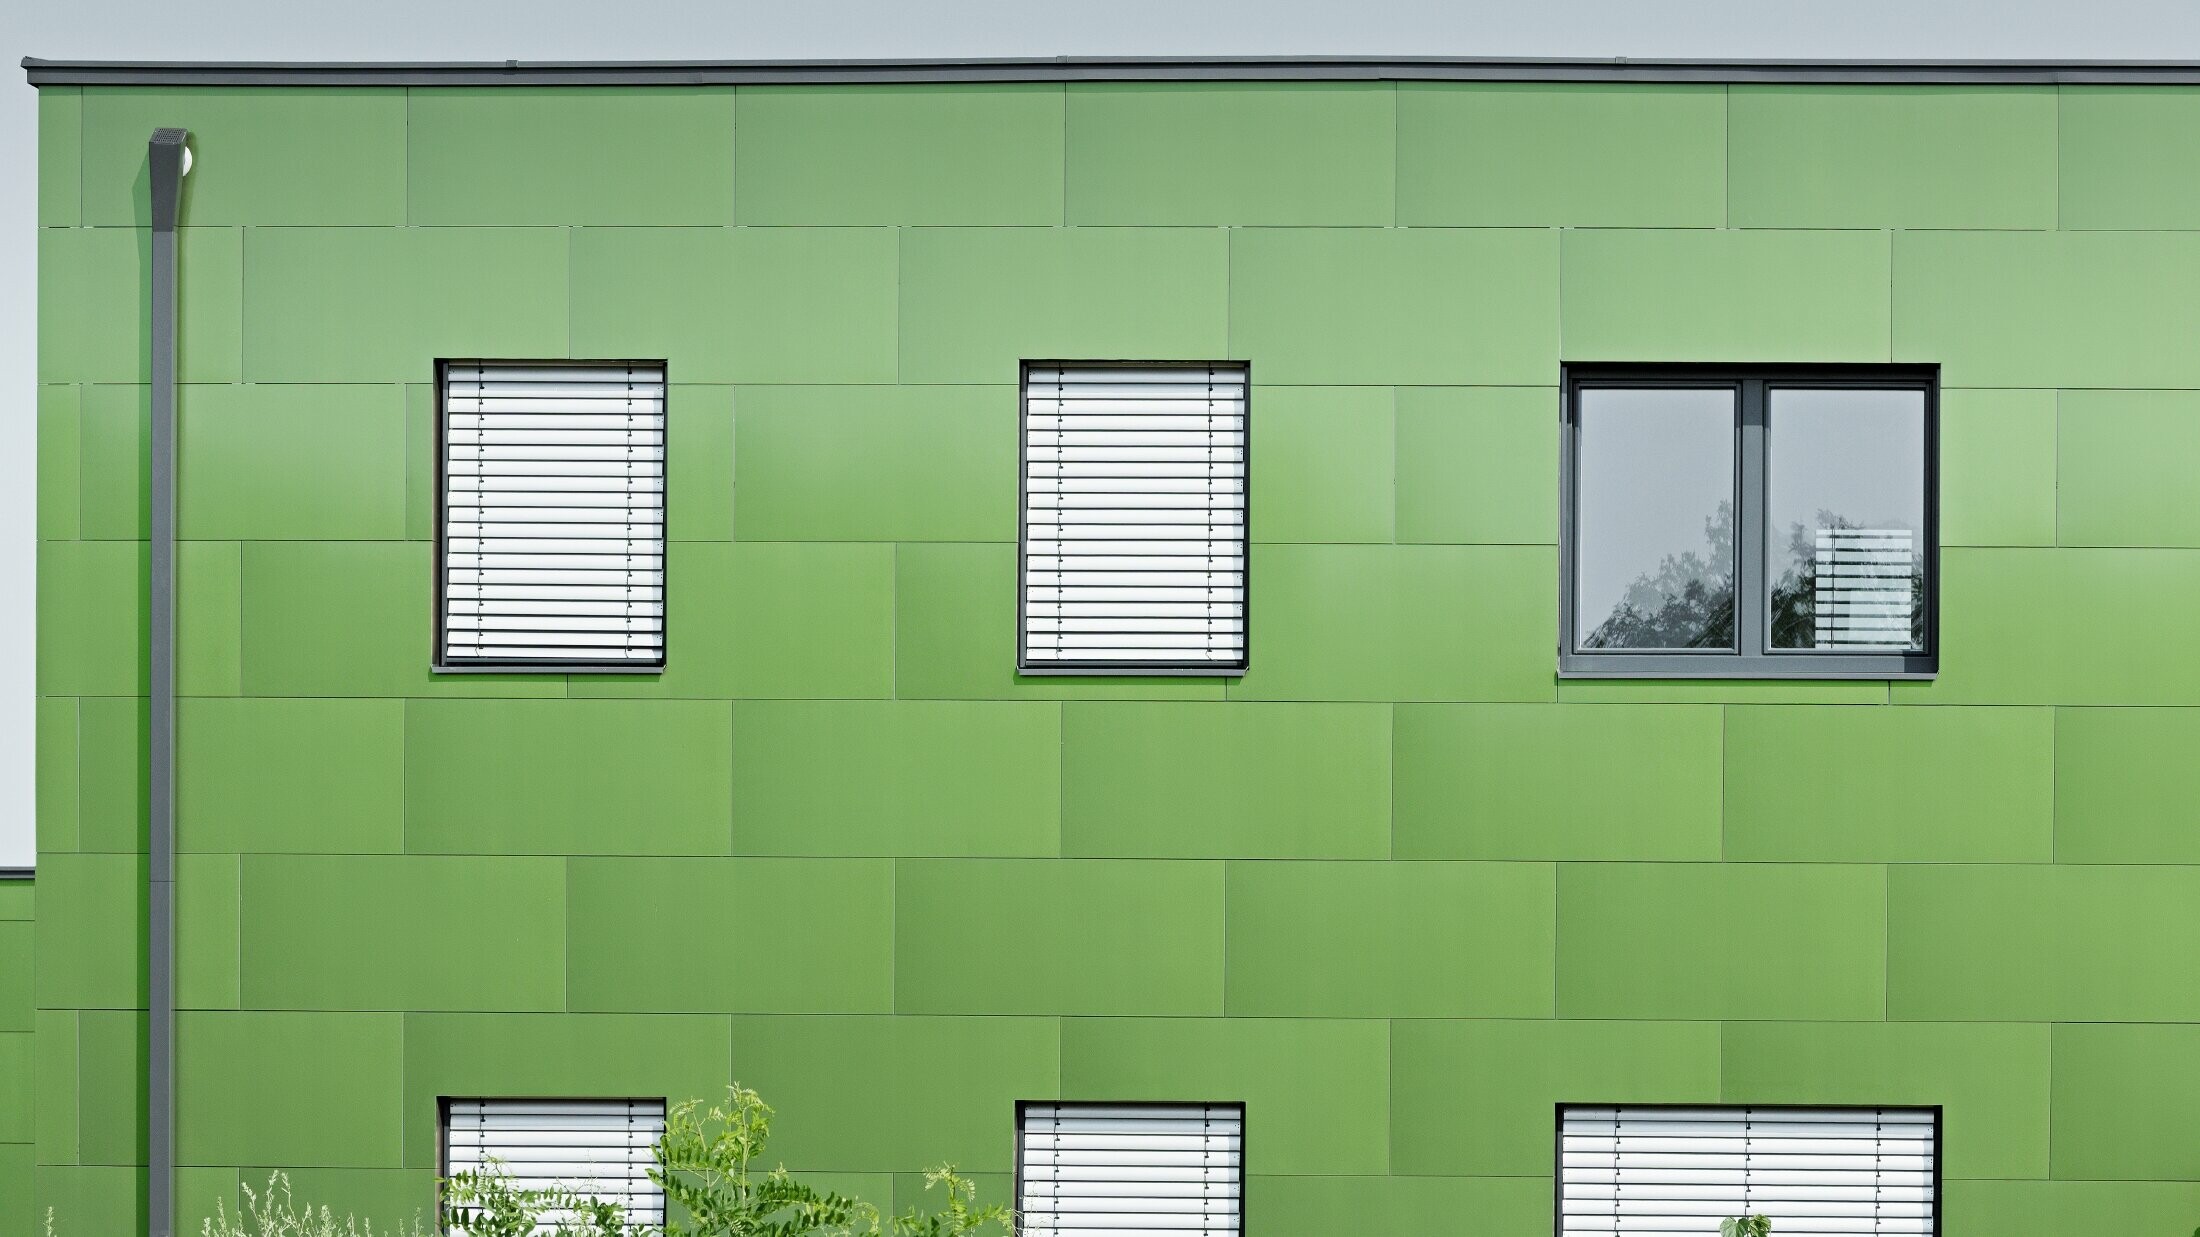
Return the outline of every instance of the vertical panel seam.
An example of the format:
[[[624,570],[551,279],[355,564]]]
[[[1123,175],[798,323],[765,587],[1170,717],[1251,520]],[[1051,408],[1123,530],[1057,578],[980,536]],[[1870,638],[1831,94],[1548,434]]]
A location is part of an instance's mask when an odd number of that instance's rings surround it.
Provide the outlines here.
[[[2061,158],[2063,137],[2062,118],[2064,95],[2063,87],[2058,82],[2053,89],[2054,108],[2052,120],[2053,138],[2051,152],[2051,160],[2054,194],[2051,203],[2052,230],[2061,231],[2064,225],[2063,180]]]
[[[1722,157],[1721,183],[1722,191],[1722,230],[1732,228],[1732,197],[1733,193],[1732,158],[1732,85],[1728,83],[1721,86]]]

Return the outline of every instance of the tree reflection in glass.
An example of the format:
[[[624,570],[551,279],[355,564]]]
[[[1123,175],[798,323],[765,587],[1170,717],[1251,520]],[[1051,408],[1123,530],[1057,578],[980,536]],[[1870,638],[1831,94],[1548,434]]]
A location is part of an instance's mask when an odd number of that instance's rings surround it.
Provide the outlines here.
[[[1774,388],[1769,395],[1767,431],[1768,582],[1772,649],[1906,650],[1923,648],[1925,607],[1925,395],[1916,390]]]
[[[1735,395],[1731,389],[1589,388],[1579,394],[1577,458],[1576,639],[1580,649],[1735,649]]]

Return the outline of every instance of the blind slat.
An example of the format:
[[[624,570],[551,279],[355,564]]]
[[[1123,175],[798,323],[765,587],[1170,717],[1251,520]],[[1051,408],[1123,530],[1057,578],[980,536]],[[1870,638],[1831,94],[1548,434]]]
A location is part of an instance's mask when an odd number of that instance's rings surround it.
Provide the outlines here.
[[[1937,1208],[1937,1114],[1926,1109],[1672,1108],[1565,1108],[1559,1139],[1561,1233],[1715,1235],[1722,1219],[1745,1214],[1766,1214],[1777,1233],[1930,1233]]]
[[[665,1106],[662,1100],[617,1100],[601,1101],[472,1099],[448,1101],[444,1154],[448,1172],[481,1171],[494,1161],[517,1189],[563,1188],[585,1196],[622,1204],[630,1224],[661,1225],[664,1219],[664,1195],[648,1178],[653,1143],[665,1130]],[[551,1214],[535,1232],[549,1234],[563,1215]]]
[[[1242,1232],[1243,1111],[1240,1105],[1089,1105],[1028,1105],[1020,1112],[1018,1197],[1019,1227],[1024,1233],[1049,1235],[1180,1234],[1214,1237]]]
[[[515,365],[485,362],[448,366],[444,393],[442,550],[442,661],[451,665],[598,662],[632,665],[663,661],[666,384],[661,365]]]
[[[1247,375],[1242,365],[1175,364],[1167,365],[1034,367],[1024,387],[1021,660],[1026,668],[1121,668],[1242,665],[1245,658],[1244,589],[1246,530]],[[1185,574],[1175,581],[1111,578],[1104,573],[1180,568]]]

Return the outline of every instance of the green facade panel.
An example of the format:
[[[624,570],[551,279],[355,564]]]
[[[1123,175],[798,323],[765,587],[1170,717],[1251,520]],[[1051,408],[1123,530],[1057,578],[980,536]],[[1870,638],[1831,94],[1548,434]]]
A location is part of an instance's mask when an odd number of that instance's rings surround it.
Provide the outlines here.
[[[738,135],[733,147],[737,220],[744,225],[1055,225],[1063,222],[1065,93],[1058,85],[942,85],[744,88],[738,92]]]
[[[733,719],[733,850],[741,854],[888,856],[1046,856],[1062,853],[1063,763],[1061,707],[1046,702],[900,701],[746,701],[735,704]]]
[[[402,852],[405,839],[405,702],[392,699],[207,699],[182,701],[178,726],[177,830],[179,850],[189,852],[374,854]]]
[[[887,1013],[896,1009],[895,930],[896,887],[892,862],[874,859],[748,858],[734,859],[594,858],[571,861],[566,884],[567,922],[562,942],[567,988],[564,1007],[577,1011],[855,1013]],[[671,949],[664,920],[646,910],[651,907],[675,908],[687,944]],[[778,924],[767,943],[747,935],[750,924]]]
[[[1378,387],[1280,387],[1258,392],[1260,481],[1257,519],[1248,528],[1252,540],[1279,542],[1386,542],[1392,540],[1395,503],[1393,478],[1400,456],[1395,429],[1397,393]]]
[[[1555,871],[1548,863],[1229,863],[1225,883],[1226,1010],[1232,1017],[1535,1017],[1552,1009]]]
[[[1558,512],[1556,391],[1545,388],[1469,388],[1405,387],[1396,389],[1393,474],[1397,542],[1555,545]]]
[[[1722,1099],[1729,1102],[1779,1104],[1804,1091],[1829,1103],[1944,1105],[1944,1175],[1957,1178],[2026,1179],[2047,1176],[2050,1145],[2051,1028],[2040,1024],[1738,1021],[1725,1024],[1722,1045]]]
[[[1728,91],[1729,226],[1740,228],[2042,229],[2056,226],[2058,96],[2053,88],[1890,86],[1857,88],[1779,85],[1736,87]]]
[[[243,334],[243,379],[256,383],[367,383],[432,382],[436,359],[488,357],[534,358],[567,355],[572,327],[568,310],[571,252],[578,248],[556,229],[507,226],[491,228],[424,227],[346,228],[317,226],[249,229]]]
[[[1968,390],[1943,390],[1940,406],[1941,459],[1940,486],[1942,544],[1953,546],[2048,546],[2056,544],[2061,505],[2072,481],[2063,472],[2058,446],[2060,393],[2048,390]]]
[[[1695,1019],[1879,1019],[1887,1014],[1888,917],[1885,868],[1858,864],[1644,864],[1562,864],[1558,874],[1557,1013],[1572,1018]],[[1738,907],[1755,911],[1753,930],[1738,933],[1725,927]]]
[[[898,347],[886,376],[866,380],[911,383],[1013,384],[1021,360],[1076,359],[1242,359],[1229,357],[1230,232],[1215,228],[914,228],[900,232]]]
[[[1384,1171],[1384,1130],[1390,1107],[1388,1022],[1372,1019],[1230,1017],[1226,1018],[1068,1018],[1062,1025],[1060,1097],[1075,1100],[1178,1100],[1228,1096],[1246,1103],[1249,1145],[1258,1136],[1262,1162],[1270,1172],[1295,1175],[1318,1173],[1368,1174]]]
[[[1016,537],[1018,393],[1013,386],[762,386],[741,388],[737,400],[739,453],[732,457],[733,527],[739,539],[756,541],[1003,542]],[[689,488],[675,478],[681,508],[689,502]]]
[[[729,846],[732,790],[726,758],[732,747],[730,706],[720,701],[604,701],[422,700],[405,704],[402,774],[405,851],[460,855],[723,854]],[[601,829],[606,819],[623,822],[615,835]]]
[[[895,228],[768,228],[587,227],[573,230],[570,239],[570,320],[546,355],[665,361],[673,381],[717,383],[888,383],[895,380],[897,251],[902,238]],[[563,242],[564,234],[544,228],[542,236]]]
[[[2058,409],[2056,442],[2057,542],[2067,546],[2192,548],[2200,545],[2200,513],[2181,497],[2196,466],[2200,466],[2200,396],[2186,391],[2079,391],[2062,392]]]
[[[1568,860],[1715,860],[1721,855],[1722,710],[1690,705],[1402,705],[1395,711],[1393,853],[1399,859]]]
[[[2147,231],[2079,232],[1904,231],[1893,234],[1893,360],[1937,362],[1949,385],[1986,387],[2181,388],[2199,385],[2200,368],[2178,342],[2191,334],[2196,309],[2169,291],[2200,272],[2200,237],[2188,232]]]
[[[2200,1090],[2189,1067],[2200,1047],[2200,1027],[2084,1023],[2054,1027],[2053,1174],[2057,1177],[2167,1182],[2189,1180],[2200,1171]]]
[[[1061,1019],[1049,1017],[739,1016],[732,1018],[733,1077],[768,1096],[782,1114],[773,1121],[773,1152],[795,1169],[837,1172],[919,1171],[942,1160],[974,1172],[1007,1172],[1013,1163],[1013,1138],[1003,1134],[1016,1099],[1062,1094],[1064,1045]]]
[[[564,1008],[565,989],[564,939],[567,897],[563,861],[528,857],[264,855],[246,856],[240,882],[243,905],[239,928],[244,1006],[248,1009],[361,1011],[454,1010],[520,1011]],[[372,948],[362,948],[360,928],[375,924]]]
[[[412,225],[724,225],[733,220],[733,168],[728,152],[734,140],[736,108],[732,92],[706,88],[620,90],[550,87],[507,90],[413,89],[406,91],[403,124],[405,222]]]
[[[280,1168],[306,1198],[389,1226],[434,1208],[439,1099],[499,1095],[717,1097],[736,1079],[779,1107],[770,1159],[883,1204],[925,1203],[924,1169],[953,1161],[996,1200],[1011,1191],[1016,1100],[1238,1100],[1248,1105],[1249,1236],[1551,1231],[1553,1106],[1569,1102],[1940,1104],[1949,1237],[2184,1236],[2199,1219],[2200,653],[2177,620],[2200,609],[2200,364],[2193,360],[2200,91],[2187,87],[1465,82],[1079,82],[608,87],[45,87],[39,102],[37,884],[0,878],[0,1233],[124,1234],[145,1220],[150,453],[145,138],[154,124],[190,127],[197,160],[183,201],[178,586],[178,1219],[183,1230]],[[1938,675],[1918,682],[1557,679],[1561,367],[1591,361],[1940,365]],[[434,674],[438,359],[659,360],[668,366],[667,664],[661,674]],[[1235,677],[1017,675],[1020,363],[1108,359],[1250,363],[1249,670]]]
[[[1074,702],[1063,705],[1061,758],[1064,853],[1076,856],[1206,858],[1386,858],[1389,849],[1391,721],[1387,707],[1366,704]]]
[[[2200,1022],[2200,974],[2187,964],[2200,950],[2200,867],[2161,865],[1895,865],[1887,875],[1887,1015],[1893,1019],[1944,1020]]]
[[[2129,88],[2069,86],[2060,90],[2059,149],[2062,227],[2077,229],[2188,229],[2200,224],[2200,199],[2196,199],[2195,156],[2200,154],[2200,92],[2189,88],[2138,90]]]
[[[1562,355],[1567,361],[1886,362],[1890,359],[1889,238],[1885,232],[1816,230],[1571,230],[1562,233]]]
[[[351,386],[295,385],[193,386],[181,400],[182,433],[193,445],[181,462],[179,536],[193,540],[402,540],[405,536],[407,430],[403,389],[396,385]],[[96,496],[86,493],[88,511]]]
[[[407,98],[404,90],[385,88],[316,89],[97,87],[82,93],[83,225],[91,227],[151,226],[145,160],[148,135],[159,126],[188,128],[195,159],[222,169],[221,175],[197,178],[190,184],[190,217],[195,224],[266,226],[303,225],[394,226],[405,223]]]
[[[1723,855],[1732,860],[2047,862],[2053,851],[2054,721],[2048,709],[1825,709],[1806,706],[1741,706],[1726,711]]]
[[[917,1014],[1057,1014],[1188,1015],[1219,1014],[1224,1004],[1224,871],[1221,863],[1138,860],[972,859],[899,859],[893,888],[894,1009]]]
[[[1067,86],[1065,222],[1074,225],[1298,226],[1385,226],[1393,222],[1394,91],[1383,85],[1291,83],[1264,84],[1080,82]]]
[[[1608,83],[1403,83],[1397,91],[1398,223],[1405,226],[1622,227],[1720,227],[1727,221],[1727,90],[1717,85],[1648,87]]]
[[[1419,229],[1251,228],[1229,230],[1229,351],[1251,362],[1254,383],[1364,385],[1534,385],[1553,381],[1558,339],[1557,235],[1548,229]]]
[[[2194,803],[2200,803],[2200,770],[2189,756],[2200,749],[2200,710],[2086,708],[2057,710],[2055,735],[2056,859],[2069,863],[2200,864],[2200,831],[2194,828]]]
[[[1718,1099],[1721,1066],[1719,1024],[1695,1021],[1561,1020],[1545,1019],[1402,1020],[1392,1024],[1390,1159],[1393,1172],[1412,1175],[1545,1176],[1551,1173],[1555,1105],[1588,1097],[1611,1103],[1712,1103]]]

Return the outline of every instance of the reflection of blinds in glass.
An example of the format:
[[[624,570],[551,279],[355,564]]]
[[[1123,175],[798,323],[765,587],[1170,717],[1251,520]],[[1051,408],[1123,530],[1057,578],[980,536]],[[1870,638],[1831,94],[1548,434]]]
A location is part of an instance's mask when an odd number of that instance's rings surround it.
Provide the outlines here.
[[[1776,1237],[1804,1234],[1932,1234],[1935,1230],[1937,1115],[1930,1109],[1566,1107],[1562,1117],[1560,1164],[1560,1233],[1668,1237],[1712,1237],[1724,1218],[1746,1215],[1766,1215]]]
[[[664,1221],[664,1193],[647,1175],[654,1162],[652,1148],[665,1129],[665,1103],[660,1100],[449,1100],[445,1152],[446,1173],[481,1172],[494,1160],[516,1189],[560,1189],[621,1205],[630,1224],[655,1225]],[[555,1232],[554,1223],[572,1218],[560,1212],[546,1216],[538,1234]]]
[[[1907,648],[1912,644],[1913,578],[1916,564],[1913,533],[1907,529],[1820,528],[1816,535],[1813,606],[1815,648]]]
[[[1242,1234],[1243,1107],[1236,1104],[1031,1104],[1021,1110],[1018,1192],[1019,1232],[1030,1237],[1221,1237]]]
[[[1082,669],[1231,670],[1245,665],[1247,373],[1241,365],[1032,366],[1025,382],[1021,666],[1067,672]]]
[[[660,365],[452,363],[444,383],[443,664],[454,666],[661,666],[664,654],[665,383]]]

